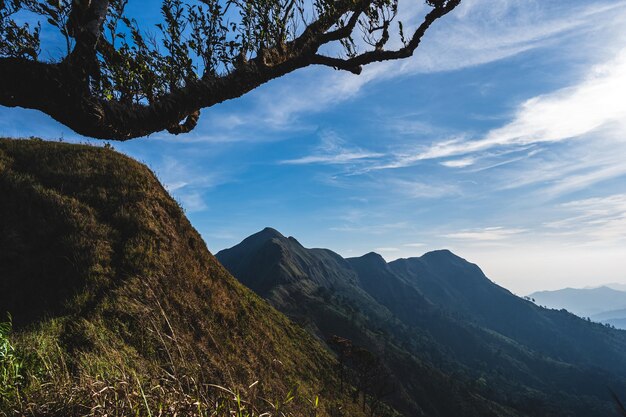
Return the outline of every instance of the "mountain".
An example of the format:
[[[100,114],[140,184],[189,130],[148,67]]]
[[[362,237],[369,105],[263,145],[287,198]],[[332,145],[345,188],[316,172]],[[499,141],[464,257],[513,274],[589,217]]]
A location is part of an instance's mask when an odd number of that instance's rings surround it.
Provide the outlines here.
[[[278,410],[261,399],[266,398],[291,415],[338,415],[365,416],[365,412],[339,387],[338,363],[322,344],[237,281],[216,260],[173,199],[145,166],[110,149],[30,140],[0,140],[0,347],[0,415],[66,416],[93,415],[232,415],[258,406],[256,413]],[[243,398],[243,404],[233,400],[235,392]]]
[[[613,310],[626,309],[626,292],[617,290],[606,286],[601,287],[580,289],[568,288],[552,291],[540,291],[529,295],[529,297],[534,298],[537,304],[544,305],[551,308],[565,309],[581,317],[589,317],[597,315],[601,313]]]
[[[620,291],[626,291],[626,284],[622,283],[611,283],[603,285],[606,286],[615,290]]]
[[[382,363],[378,372],[385,380],[375,381],[381,390],[390,391],[387,400],[407,416],[456,416],[504,416],[517,414],[482,397],[464,381],[444,374],[414,355],[413,351],[401,345],[407,342],[422,344],[417,338],[410,339],[411,328],[393,315],[394,307],[389,307],[376,300],[385,299],[391,303],[396,296],[407,302],[419,301],[428,309],[429,305],[419,293],[407,285],[404,295],[400,288],[380,282],[375,282],[366,274],[360,276],[352,265],[366,269],[372,265],[384,266],[385,262],[379,255],[371,254],[359,259],[345,259],[328,249],[306,249],[294,237],[286,237],[273,229],[267,228],[242,241],[239,245],[215,254],[220,262],[245,284],[259,293],[275,307],[305,327],[323,341],[330,343],[334,336],[339,336],[375,354]],[[436,348],[432,345],[434,355],[438,354]]]
[[[427,380],[455,380],[472,397],[498,404],[504,408],[495,414],[508,412],[530,415],[604,416],[612,413],[613,405],[605,386],[626,393],[626,333],[583,320],[568,312],[543,308],[516,296],[489,280],[477,266],[446,250],[431,252],[419,257],[386,262],[380,255],[370,253],[361,257],[345,259],[326,249],[306,249],[291,237],[286,237],[272,229],[265,229],[232,248],[219,252],[216,256],[233,275],[265,298],[275,307],[303,325],[324,341],[336,336],[348,339],[378,355],[396,384],[403,388],[388,400],[407,415],[417,415],[428,402],[426,374],[437,375]],[[407,376],[403,371],[410,365],[416,368]],[[470,415],[460,410],[460,415]]]

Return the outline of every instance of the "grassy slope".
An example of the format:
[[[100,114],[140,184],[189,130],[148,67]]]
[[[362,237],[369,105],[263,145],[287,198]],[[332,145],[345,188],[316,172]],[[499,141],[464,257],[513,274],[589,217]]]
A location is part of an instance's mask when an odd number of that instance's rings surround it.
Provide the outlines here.
[[[197,412],[215,401],[220,390],[205,385],[212,382],[240,390],[257,380],[262,382],[247,391],[247,395],[283,399],[294,385],[300,385],[301,396],[288,405],[298,414],[308,407],[306,402],[320,392],[323,416],[344,399],[333,397],[336,380],[332,370],[335,360],[311,337],[236,281],[212,256],[179,207],[145,166],[112,150],[33,140],[0,140],[0,314],[11,312],[16,330],[12,337],[25,365],[35,369],[17,384],[20,394],[0,401],[0,414],[16,409],[51,415],[105,414],[156,414],[156,410]],[[345,415],[358,416],[349,403],[343,407]]]

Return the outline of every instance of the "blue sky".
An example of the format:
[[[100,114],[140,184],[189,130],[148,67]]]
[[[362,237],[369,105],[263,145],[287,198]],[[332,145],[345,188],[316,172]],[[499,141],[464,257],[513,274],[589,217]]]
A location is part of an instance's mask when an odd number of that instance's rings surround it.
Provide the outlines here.
[[[114,143],[115,148],[148,164],[182,205],[214,253],[269,225],[311,247],[328,247],[345,256],[358,256],[374,250],[388,259],[420,255],[430,249],[447,248],[480,265],[491,279],[519,294],[568,286],[578,287],[626,281],[626,46],[626,1],[498,0],[464,0],[458,9],[432,27],[414,58],[368,67],[360,77],[323,68],[307,68],[265,85],[243,98],[204,110],[199,127],[189,135],[176,137],[161,133],[126,143]],[[0,135],[87,141],[35,111],[0,108]],[[422,10],[410,10],[407,2],[400,12],[406,25]]]

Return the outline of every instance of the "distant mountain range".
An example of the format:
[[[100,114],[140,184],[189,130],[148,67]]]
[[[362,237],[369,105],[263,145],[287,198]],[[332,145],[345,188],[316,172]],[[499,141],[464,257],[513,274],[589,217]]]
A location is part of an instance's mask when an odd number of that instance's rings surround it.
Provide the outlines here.
[[[588,317],[594,321],[610,324],[618,328],[626,329],[626,291],[619,290],[621,284],[608,284],[608,285],[595,288],[586,288],[580,289],[568,288],[551,291],[542,291],[531,294],[528,297],[535,300],[536,303],[550,308],[565,309],[579,316],[584,318]]]
[[[220,252],[215,256],[239,280],[333,348],[338,337],[371,351],[381,363],[380,373],[392,388],[387,400],[406,415],[455,415],[604,416],[611,415],[614,409],[606,386],[618,392],[626,392],[626,333],[583,320],[569,312],[543,308],[516,296],[489,280],[477,266],[446,250],[430,252],[420,257],[396,260],[388,263],[377,253],[346,259],[327,249],[307,249],[292,237],[285,237],[274,229],[266,228],[231,248]],[[453,408],[464,401],[470,405],[461,410]],[[448,409],[440,409],[442,398]],[[482,397],[488,401],[471,401]]]
[[[626,284],[620,283],[609,283],[611,284],[607,284],[603,285],[606,286],[615,290],[622,291],[626,291]]]

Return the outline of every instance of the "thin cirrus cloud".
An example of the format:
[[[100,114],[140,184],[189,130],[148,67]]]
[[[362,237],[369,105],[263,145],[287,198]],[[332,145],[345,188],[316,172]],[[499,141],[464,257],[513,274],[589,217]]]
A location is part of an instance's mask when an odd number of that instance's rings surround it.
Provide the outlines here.
[[[291,165],[320,164],[341,164],[350,163],[355,161],[376,158],[382,156],[382,154],[362,151],[357,150],[353,151],[346,151],[333,155],[329,154],[323,154],[311,155],[299,158],[280,161],[282,164]]]
[[[348,146],[345,141],[332,131],[326,131],[321,134],[320,143],[314,150],[312,154],[300,158],[281,160],[279,164],[290,165],[325,164],[340,164],[357,163],[382,157],[385,154],[364,150],[358,147]]]
[[[516,228],[494,227],[486,227],[488,228],[466,230],[445,234],[441,236],[450,239],[458,240],[481,241],[499,241],[506,240],[526,232],[526,229]]]
[[[626,94],[626,47],[616,57],[607,62],[593,67],[589,73],[579,84],[527,100],[518,107],[512,121],[501,127],[489,131],[482,139],[469,140],[464,136],[437,142],[412,155],[401,155],[390,163],[380,166],[380,168],[396,168],[409,166],[425,160],[465,156],[460,159],[442,162],[442,165],[455,168],[468,166],[477,160],[465,155],[475,154],[496,148],[513,147],[523,147],[535,144],[558,142],[581,137],[613,123],[626,134],[626,125],[622,124],[626,116],[626,102],[623,98]]]
[[[617,242],[623,242],[626,238],[626,194],[615,194],[607,196],[583,199],[571,201],[561,205],[562,212],[569,217],[545,223],[544,226],[549,233],[568,236],[577,239],[585,244],[609,244]]]
[[[446,197],[458,196],[462,195],[462,190],[458,185],[446,183],[441,181],[429,182],[414,180],[410,180],[395,178],[382,180],[381,184],[385,190],[396,194],[400,194],[406,197],[416,199],[436,199]]]
[[[453,168],[464,168],[472,165],[476,162],[475,158],[467,157],[469,158],[463,158],[444,161],[440,163],[443,166]]]
[[[456,133],[445,139],[413,151],[391,149],[383,153],[354,148],[333,154],[318,152],[282,162],[292,164],[338,164],[355,163],[353,173],[409,167],[428,160],[439,160],[442,166],[454,169],[467,169],[473,167],[477,171],[499,167],[533,157],[543,149],[534,149],[505,160],[493,157],[495,153],[522,152],[530,146],[559,142],[587,135],[609,124],[623,120],[626,115],[626,102],[622,98],[626,93],[626,47],[616,57],[594,66],[578,84],[527,100],[519,105],[510,122],[488,132],[479,140],[466,133]],[[544,16],[546,11],[540,4],[530,1],[505,1],[494,0],[485,2],[467,1],[448,24],[454,26],[454,31],[444,27],[426,40],[415,58],[398,65],[384,64],[366,69],[360,78],[340,73],[325,78],[322,89],[317,88],[309,94],[285,95],[287,106],[277,104],[268,108],[278,112],[282,121],[290,120],[302,111],[312,111],[317,104],[324,108],[337,101],[353,97],[366,83],[405,74],[461,68],[499,59],[555,41],[561,36],[581,36],[596,28],[598,21],[615,22],[626,22],[625,2],[595,4],[590,6],[574,7]],[[576,188],[577,184],[590,183],[602,177],[618,175],[619,168],[612,167],[596,173],[583,173],[552,187],[553,194],[563,193]],[[434,65],[428,64],[431,55],[442,61]],[[448,65],[444,56],[453,51]],[[481,48],[481,53],[472,50],[477,45]],[[468,59],[462,58],[468,51],[472,51]],[[428,49],[433,47],[441,52],[436,53]],[[508,185],[516,183],[524,179],[517,179]],[[449,34],[442,38],[439,32]],[[577,44],[584,48],[583,40]],[[588,48],[593,52],[599,48]],[[498,37],[492,31],[498,30]]]
[[[355,98],[367,84],[413,74],[458,70],[500,60],[534,49],[559,43],[562,38],[569,36],[585,37],[589,31],[596,30],[599,22],[613,22],[626,8],[626,1],[608,2],[562,7],[562,3],[553,1],[539,2],[528,0],[464,0],[459,8],[431,28],[414,57],[400,62],[385,62],[365,67],[363,73],[357,76],[343,72],[333,72],[326,68],[311,68],[288,77],[260,90],[255,96],[258,117],[253,119],[260,121],[268,128],[275,130],[302,128],[302,116],[326,110],[340,102]],[[422,15],[422,7],[399,12],[406,27],[417,25]],[[585,41],[581,39],[580,44],[583,48]]]
[[[528,146],[559,142],[583,137],[608,126],[619,131],[617,136],[626,134],[626,101],[622,98],[626,96],[626,48],[623,48],[614,58],[593,67],[579,83],[556,91],[529,99],[519,105],[511,121],[504,125],[487,132],[481,139],[471,140],[465,133],[433,144],[414,153],[383,154],[359,150],[345,150],[341,152],[311,155],[284,162],[293,164],[320,163],[343,163],[357,159],[374,161],[366,170],[399,168],[411,166],[426,160],[448,159],[439,163],[448,168],[468,168],[481,159],[481,153],[501,149],[523,149]],[[571,178],[565,183],[554,187],[554,192],[565,191],[577,182],[581,184],[592,183],[595,178],[621,174],[624,170],[617,166],[606,167],[600,172],[582,174]]]
[[[625,175],[626,171],[622,156],[626,151],[626,126],[620,123],[611,123],[606,126],[575,140],[564,141],[546,149],[543,153],[533,158],[526,158],[513,169],[502,171],[494,183],[495,190],[513,190],[525,187],[534,187],[533,200],[537,202],[546,202],[570,193],[582,190],[590,190],[602,182]]]
[[[376,250],[374,251],[381,252],[398,252],[399,250],[399,248],[393,247],[379,247],[374,249]]]

